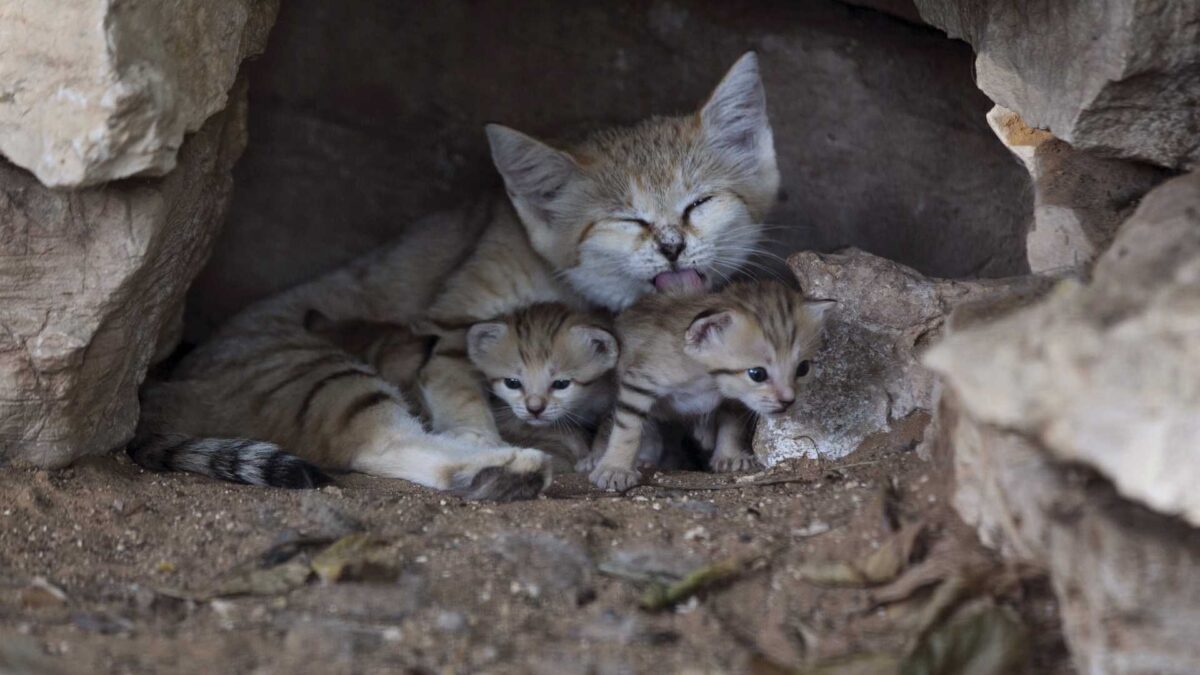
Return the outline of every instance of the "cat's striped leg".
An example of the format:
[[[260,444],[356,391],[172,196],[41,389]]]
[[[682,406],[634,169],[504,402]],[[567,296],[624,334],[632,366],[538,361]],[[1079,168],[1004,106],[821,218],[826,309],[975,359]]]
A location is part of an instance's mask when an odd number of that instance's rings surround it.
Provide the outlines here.
[[[593,484],[607,490],[624,491],[638,484],[641,474],[635,469],[643,429],[655,398],[650,390],[622,380],[613,416],[613,423],[604,455],[592,470],[589,477]]]
[[[480,446],[493,446],[502,444],[500,435],[479,379],[467,358],[465,343],[459,335],[441,338],[420,376],[420,392],[434,432],[448,434]]]

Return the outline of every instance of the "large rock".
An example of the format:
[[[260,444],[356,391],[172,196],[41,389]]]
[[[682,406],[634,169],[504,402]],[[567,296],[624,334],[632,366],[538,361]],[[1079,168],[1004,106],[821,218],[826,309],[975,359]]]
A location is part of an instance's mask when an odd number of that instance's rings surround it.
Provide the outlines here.
[[[30,173],[0,160],[0,314],[0,461],[21,458],[46,467],[62,466],[82,454],[104,452],[121,444],[131,435],[139,411],[136,391],[154,354],[166,353],[178,337],[184,292],[207,256],[226,213],[232,187],[231,168],[245,146],[245,86],[237,86],[229,109],[214,116],[182,145],[177,167],[164,178],[132,180],[70,192],[45,188]]]
[[[71,2],[0,0],[0,154],[32,172],[47,186],[85,186],[135,175],[161,176],[173,168],[185,134],[196,130],[212,115],[225,107],[241,61],[263,49],[280,0],[158,0],[146,2],[114,2],[110,0],[79,0]]]
[[[995,102],[1018,113],[1030,126],[1046,129],[1078,149],[1095,149],[1115,156],[1146,161],[1173,168],[1191,168],[1200,163],[1200,4],[1192,0],[1097,0],[1090,2],[983,0],[915,0],[923,20],[971,43],[977,52],[976,69],[978,86]]]
[[[1200,172],[1176,178],[1151,191],[1121,230],[1108,252],[1097,260],[1091,284],[1065,283],[1037,305],[987,325],[953,334],[927,354],[925,362],[957,392],[963,408],[978,421],[1028,435],[1059,461],[1086,464],[1112,480],[1121,494],[1161,512],[1182,517],[1200,526],[1200,388]]]
[[[999,138],[1023,163],[1031,175],[1034,193],[1034,219],[1026,240],[1028,261],[1031,271],[1040,272],[1086,267],[1109,246],[1118,228],[1134,210],[1143,195],[1170,175],[1170,171],[1148,164],[1098,156],[1094,151],[1077,150],[1048,132],[1031,128],[1015,113],[997,105],[986,117]]]
[[[418,217],[474,197],[477,190],[497,182],[481,126],[491,120],[552,138],[608,124],[694,109],[743,50],[758,49],[786,195],[770,222],[788,224],[772,232],[774,253],[856,246],[942,277],[1013,275],[1026,272],[1024,240],[1032,201],[1026,174],[996,141],[984,118],[992,103],[971,82],[972,50],[933,31],[879,13],[829,2],[739,4],[704,0],[602,1],[564,12],[558,3],[452,0],[437,2],[290,0],[283,5],[266,54],[251,65],[251,145],[236,172],[238,185],[228,225],[193,294],[191,317],[196,338],[253,300],[303,281],[404,234]]]
[[[1059,464],[1035,439],[975,420],[951,392],[946,392],[938,405],[938,455],[953,455],[956,486],[955,505],[966,522],[977,527],[983,542],[1048,571],[1057,595],[1064,631],[1079,672],[1127,675],[1189,675],[1200,671],[1200,653],[1196,648],[1200,622],[1200,531],[1174,518],[1147,510],[1115,495],[1110,485],[1089,472]]]
[[[806,295],[812,297],[839,301],[827,324],[825,342],[815,359],[816,373],[787,416],[762,417],[754,440],[756,454],[768,464],[795,457],[840,457],[852,452],[872,434],[889,431],[895,422],[933,408],[935,376],[918,362],[922,352],[939,337],[948,315],[959,304],[1003,300],[1015,304],[1030,300],[1052,283],[1048,278],[1029,276],[992,280],[958,281],[925,277],[903,265],[855,249],[839,254],[797,253],[788,261]]]

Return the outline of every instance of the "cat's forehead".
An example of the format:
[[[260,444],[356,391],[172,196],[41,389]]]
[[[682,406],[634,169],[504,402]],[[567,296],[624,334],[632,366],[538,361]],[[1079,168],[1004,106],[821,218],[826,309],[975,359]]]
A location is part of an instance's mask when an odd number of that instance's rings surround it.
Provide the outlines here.
[[[688,168],[695,164],[694,157],[699,147],[699,131],[684,118],[654,118],[633,127],[610,129],[596,134],[578,148],[576,152],[582,166],[608,198],[637,201],[643,204],[654,203],[665,194],[687,190],[691,172]]]

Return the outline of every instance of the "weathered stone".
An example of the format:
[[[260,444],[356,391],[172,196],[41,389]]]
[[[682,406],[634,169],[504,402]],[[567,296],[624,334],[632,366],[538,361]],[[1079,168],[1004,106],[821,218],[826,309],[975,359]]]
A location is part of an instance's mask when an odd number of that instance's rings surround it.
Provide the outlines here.
[[[1109,251],[1097,260],[1091,284],[1065,282],[1039,304],[981,327],[954,333],[926,355],[926,363],[945,378],[972,417],[984,423],[1026,434],[1059,461],[1083,463],[1096,469],[1113,482],[1120,493],[1164,513],[1181,516],[1200,526],[1200,457],[1196,452],[1200,431],[1200,173],[1172,179],[1150,193],[1119,232]]]
[[[475,198],[477,190],[498,183],[481,126],[495,120],[548,139],[567,136],[603,125],[695,109],[736,57],[751,46],[759,52],[785,195],[770,222],[788,224],[771,230],[773,254],[856,246],[941,277],[1002,276],[1026,272],[1024,239],[1032,206],[1027,175],[995,140],[984,119],[991,103],[971,82],[972,50],[937,33],[882,14],[829,2],[758,4],[664,0],[641,3],[607,0],[569,11],[554,3],[445,1],[420,3],[289,0],[282,7],[266,53],[251,64],[251,144],[239,168],[230,220],[191,298],[188,336],[197,339],[252,301],[300,282],[407,233],[418,217]]]
[[[1092,151],[1079,151],[1045,131],[1029,128],[1017,114],[997,105],[987,116],[993,130],[1004,144],[1022,161],[1030,173],[1034,191],[1034,219],[1026,240],[1029,266],[1034,273],[1085,267],[1109,246],[1118,228],[1133,211],[1143,195],[1170,175],[1169,171],[1147,164],[1101,157]]]
[[[130,180],[110,185],[73,191],[52,190],[40,185],[31,174],[2,161],[0,167],[0,327],[0,459],[23,459],[47,467],[59,467],[82,455],[110,450],[129,438],[138,414],[137,389],[154,354],[167,353],[181,308],[185,290],[207,256],[224,217],[232,185],[231,168],[245,146],[245,86],[238,85],[227,110],[213,117],[183,144],[176,169],[163,178]]]
[[[1046,129],[1078,149],[1093,149],[1115,156],[1146,161],[1172,168],[1190,168],[1200,163],[1200,4],[1192,0],[1101,0],[1093,2],[982,0],[915,0],[923,20],[971,43],[977,52],[976,69],[978,86],[995,102],[1018,113],[1030,126]]]
[[[185,133],[197,131],[207,118],[224,108],[242,59],[261,51],[278,8],[279,0],[162,0],[151,2],[114,2],[110,0],[85,0],[65,3],[0,0],[0,149],[0,154],[32,172],[47,186],[86,186],[135,175],[161,176],[173,168]]]
[[[919,411],[932,409],[935,376],[917,362],[922,351],[937,339],[948,314],[959,303],[1004,297],[1027,301],[1052,282],[1044,278],[1031,276],[969,282],[927,278],[902,265],[855,249],[841,254],[798,253],[788,260],[807,296],[839,301],[827,324],[825,343],[814,360],[816,372],[787,416],[762,417],[755,438],[756,453],[768,464],[795,457],[839,457],[850,453],[872,434],[887,431],[893,423]]]
[[[1079,672],[1130,675],[1182,675],[1200,672],[1200,654],[1195,647],[1200,628],[1200,531],[1174,518],[1155,513],[1117,496],[1106,482],[1087,472],[1058,464],[1029,437],[977,421],[966,412],[951,391],[942,395],[938,411],[939,455],[953,454],[956,485],[955,504],[965,521],[976,527],[985,543],[1048,570],[1057,596],[1064,630]]]

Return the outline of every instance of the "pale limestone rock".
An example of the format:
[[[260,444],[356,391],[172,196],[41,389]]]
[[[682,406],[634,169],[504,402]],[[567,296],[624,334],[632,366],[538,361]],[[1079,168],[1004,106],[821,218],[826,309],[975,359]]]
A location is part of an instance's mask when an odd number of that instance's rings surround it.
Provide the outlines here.
[[[941,397],[937,417],[939,457],[953,456],[956,489],[955,505],[966,522],[976,527],[984,543],[1048,571],[1057,597],[1064,631],[1079,673],[1126,675],[1189,675],[1200,671],[1200,654],[1195,647],[1200,631],[1200,531],[1174,518],[1150,511],[1115,495],[1110,485],[1086,471],[1056,463],[1046,449],[1025,434],[1006,431],[972,418],[951,391]]]
[[[127,180],[115,184],[72,191],[46,189],[28,172],[0,161],[0,332],[0,460],[19,459],[50,467],[63,466],[81,455],[111,450],[130,438],[138,415],[137,389],[154,354],[166,354],[177,339],[184,293],[207,256],[226,213],[232,187],[231,168],[245,146],[245,86],[237,86],[230,108],[216,115],[182,145],[177,167],[164,178]]]
[[[943,376],[959,397],[963,408],[979,422],[1026,434],[1059,461],[1080,463],[1094,468],[1111,480],[1123,496],[1200,526],[1200,390],[1200,174],[1189,174],[1169,181],[1150,193],[1118,234],[1110,249],[1097,260],[1091,284],[1064,282],[1042,302],[987,325],[954,333],[927,354],[924,363]]]
[[[928,278],[903,265],[855,249],[837,254],[797,253],[788,262],[808,297],[838,300],[827,325],[825,342],[814,361],[815,373],[790,412],[783,416],[761,418],[754,442],[756,454],[768,464],[795,457],[840,457],[850,453],[872,434],[888,431],[895,422],[932,407],[935,376],[918,363],[919,354],[939,336],[948,313],[960,303],[1002,298],[1028,300],[1051,282],[1036,276],[989,280],[961,281]]]
[[[1030,126],[1046,129],[1078,149],[1094,149],[1112,156],[1141,160],[1173,168],[1191,168],[1200,163],[1200,33],[1200,4],[1193,0],[1096,0],[1089,2],[986,0],[915,0],[923,20],[969,42],[975,49],[977,86],[995,102],[1020,114]]]
[[[1086,267],[1107,248],[1121,223],[1132,213],[1140,198],[1154,186],[1169,176],[1169,172],[1151,165],[1101,157],[1094,152],[1079,151],[1045,131],[1031,128],[1016,113],[996,105],[986,117],[996,135],[1022,162],[1030,173],[1034,192],[1034,217],[1026,242],[1030,270],[1036,273]]]
[[[44,185],[79,187],[136,175],[161,176],[173,168],[185,134],[196,131],[212,115],[225,107],[242,59],[262,51],[279,5],[278,0],[168,0],[144,1],[80,0],[73,2],[0,0],[0,152],[16,165],[31,170]]]

